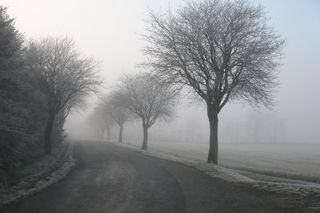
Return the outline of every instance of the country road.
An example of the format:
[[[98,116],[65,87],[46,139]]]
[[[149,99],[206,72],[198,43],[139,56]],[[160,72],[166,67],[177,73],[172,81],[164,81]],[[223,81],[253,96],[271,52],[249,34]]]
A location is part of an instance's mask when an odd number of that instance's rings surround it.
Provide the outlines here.
[[[120,213],[124,212],[133,213],[181,213],[188,212],[192,213],[235,212],[302,212],[293,206],[291,201],[282,196],[262,191],[245,186],[228,183],[208,176],[195,169],[176,163],[147,156],[110,143],[88,142],[75,143],[74,154],[77,165],[64,179],[42,191],[0,211],[4,213],[91,213]]]

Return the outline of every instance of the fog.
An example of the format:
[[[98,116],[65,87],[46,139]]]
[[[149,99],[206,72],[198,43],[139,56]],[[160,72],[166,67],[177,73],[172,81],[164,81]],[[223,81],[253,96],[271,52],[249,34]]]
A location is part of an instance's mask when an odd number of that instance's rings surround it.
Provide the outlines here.
[[[221,143],[244,143],[248,142],[265,143],[320,143],[320,135],[319,131],[320,121],[320,95],[319,72],[320,62],[318,53],[320,48],[320,2],[315,0],[303,1],[294,1],[258,0],[253,3],[259,3],[263,5],[268,13],[271,25],[286,39],[286,44],[279,77],[280,85],[274,94],[275,104],[271,110],[262,107],[254,108],[245,103],[228,103],[219,116],[220,125],[219,138]],[[100,62],[100,73],[105,83],[101,93],[106,91],[117,83],[117,79],[125,73],[131,73],[139,71],[136,65],[143,61],[141,50],[144,45],[140,35],[144,32],[144,22],[150,10],[160,11],[173,10],[183,4],[183,1],[174,0],[121,0],[117,1],[105,0],[69,0],[65,1],[59,0],[54,1],[36,0],[6,0],[0,2],[8,7],[8,12],[15,18],[17,27],[27,38],[50,35],[67,35],[71,37],[86,55],[92,56]],[[150,140],[178,142],[207,143],[209,130],[206,109],[202,103],[194,100],[190,97],[182,96],[176,108],[176,113],[169,123],[162,123],[150,129]],[[69,117],[65,127],[69,136],[75,138],[87,138],[92,136],[91,130],[86,124],[86,120],[96,101],[96,97],[88,97],[89,104],[85,111],[74,111]],[[124,134],[124,140],[140,140],[140,123],[127,124]]]

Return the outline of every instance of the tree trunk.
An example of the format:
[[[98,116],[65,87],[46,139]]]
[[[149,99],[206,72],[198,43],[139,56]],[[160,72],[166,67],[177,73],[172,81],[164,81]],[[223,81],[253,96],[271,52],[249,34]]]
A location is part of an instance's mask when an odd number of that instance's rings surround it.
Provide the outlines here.
[[[123,129],[123,124],[122,124],[120,125],[119,126],[119,133],[118,142],[121,143],[122,143],[122,139]]]
[[[110,142],[110,128],[107,128],[107,142]]]
[[[55,113],[53,112],[49,112],[49,113],[46,125],[45,132],[45,144],[44,148],[45,150],[45,154],[51,154],[52,145],[51,142],[51,136],[54,122],[55,118]]]
[[[147,148],[148,136],[148,130],[147,126],[143,124],[143,141],[141,149],[144,150],[148,149]]]
[[[207,108],[208,116],[210,127],[210,143],[208,157],[207,162],[210,163],[218,164],[218,112],[214,106],[208,105]]]

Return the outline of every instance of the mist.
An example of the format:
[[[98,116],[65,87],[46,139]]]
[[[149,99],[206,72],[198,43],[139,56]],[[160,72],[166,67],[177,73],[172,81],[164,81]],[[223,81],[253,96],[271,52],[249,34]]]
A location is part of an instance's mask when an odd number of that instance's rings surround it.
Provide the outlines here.
[[[320,75],[318,71],[320,64],[317,55],[320,44],[319,10],[320,6],[318,2],[314,1],[304,4],[300,1],[293,2],[287,1],[256,1],[263,5],[271,18],[271,22],[275,27],[286,39],[286,45],[279,78],[280,84],[275,94],[275,105],[271,110],[263,108],[256,109],[240,103],[228,105],[219,117],[221,122],[220,135],[221,142],[253,142],[252,129],[248,131],[248,125],[254,125],[247,120],[255,120],[264,132],[263,126],[272,123],[278,123],[284,131],[272,140],[263,141],[269,143],[287,142],[302,143],[319,143],[320,136],[319,132],[320,120],[320,96],[316,94],[320,89],[318,82]],[[55,34],[66,34],[72,37],[80,48],[89,55],[95,57],[100,63],[100,71],[105,83],[105,90],[113,86],[119,77],[124,73],[134,72],[138,69],[135,65],[143,61],[140,49],[142,45],[141,36],[144,30],[143,21],[150,10],[171,10],[184,3],[180,1],[52,1],[1,1],[9,7],[9,11],[16,20],[16,24],[27,37]],[[165,125],[165,129],[170,129],[170,134],[180,134],[187,138],[194,138],[195,136],[189,134],[187,123],[191,121],[197,123],[199,128],[194,129],[193,134],[197,135],[198,140],[188,140],[196,142],[206,142],[208,124],[204,107],[198,102],[190,100],[182,100],[177,107],[179,112],[170,123]],[[83,128],[80,124],[85,122],[86,112],[74,112],[68,119],[65,127],[69,135],[73,137],[78,137],[79,129]],[[229,133],[224,135],[225,129],[229,129],[237,135],[238,140],[233,140]],[[93,104],[95,99],[90,97],[89,102]],[[89,107],[85,110],[89,112],[93,108]],[[27,5],[37,5],[37,7],[31,7]],[[265,135],[269,134],[267,129]]]
[[[168,212],[311,212],[320,210],[320,94],[320,62],[319,58],[320,40],[320,1],[314,0],[240,0],[234,1],[220,0],[58,0],[0,0],[0,212]]]
[[[262,107],[258,108],[252,107],[244,103],[233,103],[226,106],[219,115],[220,123],[219,138],[221,142],[242,143],[250,142],[277,143],[320,143],[320,135],[319,131],[320,121],[320,96],[316,94],[320,89],[318,82],[320,75],[318,71],[320,64],[317,55],[320,44],[319,10],[320,6],[318,2],[312,0],[305,4],[301,1],[252,1],[262,4],[276,29],[286,40],[279,78],[280,84],[274,93],[275,103],[271,110]],[[173,10],[184,3],[180,1],[73,1],[18,1],[2,1],[16,20],[16,24],[27,38],[44,35],[57,35],[66,34],[72,37],[81,50],[100,61],[100,73],[105,83],[101,93],[113,87],[121,75],[138,71],[137,65],[143,61],[141,50],[143,43],[141,35],[144,31],[144,23],[150,10],[160,11]],[[177,113],[169,124],[161,124],[151,134],[151,139],[158,140],[166,139],[156,132],[162,132],[166,135],[172,135],[167,139],[173,142],[177,140],[198,143],[207,143],[208,125],[204,104],[183,96],[176,109]],[[91,96],[86,111],[76,111],[68,118],[65,128],[69,136],[75,138],[83,137],[80,133],[85,132],[85,120],[97,99]],[[190,127],[190,122],[198,124],[196,128]],[[31,8],[30,5],[38,5]],[[131,136],[125,134],[125,138]]]

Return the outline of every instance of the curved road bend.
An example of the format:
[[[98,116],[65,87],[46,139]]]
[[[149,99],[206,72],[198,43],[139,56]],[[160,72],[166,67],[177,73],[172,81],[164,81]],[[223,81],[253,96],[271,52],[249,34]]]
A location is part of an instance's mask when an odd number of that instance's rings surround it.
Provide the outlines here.
[[[176,163],[149,157],[109,143],[88,142],[75,144],[74,155],[78,165],[61,181],[36,194],[2,210],[3,213],[101,213],[182,213],[243,212],[247,213],[252,212],[302,212],[292,206],[289,201],[277,195],[239,185],[232,184],[208,176],[195,169]]]

